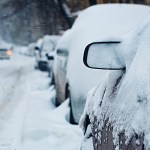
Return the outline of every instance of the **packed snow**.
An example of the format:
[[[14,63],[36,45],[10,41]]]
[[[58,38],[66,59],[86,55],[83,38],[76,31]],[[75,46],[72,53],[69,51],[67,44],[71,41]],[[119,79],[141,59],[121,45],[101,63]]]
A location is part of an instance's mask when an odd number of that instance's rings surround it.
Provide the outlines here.
[[[53,86],[50,86],[51,79],[49,78],[47,73],[39,72],[41,71],[34,70],[35,60],[34,58],[16,54],[13,54],[10,60],[0,60],[0,68],[1,72],[0,77],[0,85],[1,83],[0,92],[0,150],[57,150],[80,150],[80,144],[82,136],[82,132],[80,128],[76,125],[71,125],[68,120],[69,120],[69,103],[67,99],[63,104],[56,108],[54,104],[55,96],[55,90]]]

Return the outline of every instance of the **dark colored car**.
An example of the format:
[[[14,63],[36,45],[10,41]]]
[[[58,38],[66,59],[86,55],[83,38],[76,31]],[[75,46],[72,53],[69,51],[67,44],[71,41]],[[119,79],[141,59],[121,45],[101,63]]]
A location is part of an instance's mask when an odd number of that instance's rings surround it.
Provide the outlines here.
[[[80,121],[80,125],[84,131],[84,139],[82,145],[82,150],[91,150],[87,147],[90,147],[95,150],[150,150],[150,121],[149,117],[150,109],[150,64],[150,22],[150,17],[144,23],[139,25],[139,26],[119,40],[111,38],[109,40],[105,40],[91,43],[86,47],[84,55],[84,64],[89,68],[109,70],[109,72],[97,87],[92,90],[89,94],[84,112]]]
[[[9,59],[12,54],[12,50],[10,49],[4,48],[0,48],[0,59]]]

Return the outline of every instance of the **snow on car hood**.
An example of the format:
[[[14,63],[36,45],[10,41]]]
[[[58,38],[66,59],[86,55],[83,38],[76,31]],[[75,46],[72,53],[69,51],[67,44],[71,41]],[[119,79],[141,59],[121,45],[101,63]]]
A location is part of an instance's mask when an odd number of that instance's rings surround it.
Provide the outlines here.
[[[80,123],[81,126],[83,126],[86,114],[88,114],[92,123],[95,115],[99,121],[99,129],[102,130],[104,118],[109,118],[109,121],[113,127],[114,144],[117,146],[119,143],[118,134],[124,131],[127,138],[126,143],[127,143],[134,133],[140,134],[144,133],[145,139],[144,137],[144,142],[146,149],[150,148],[150,116],[149,118],[150,110],[150,43],[150,17],[144,23],[129,34],[125,36],[118,50],[118,55],[123,59],[126,66],[126,72],[122,71],[110,71],[103,81],[96,90],[95,89],[91,95],[90,93],[90,98],[87,103],[82,117]]]

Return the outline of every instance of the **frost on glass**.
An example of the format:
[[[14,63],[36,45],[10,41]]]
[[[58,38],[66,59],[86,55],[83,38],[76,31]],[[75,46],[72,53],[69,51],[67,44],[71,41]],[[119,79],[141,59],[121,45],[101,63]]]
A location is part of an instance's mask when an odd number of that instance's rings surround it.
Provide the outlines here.
[[[124,68],[124,67],[118,57],[115,51],[114,45],[116,44],[108,43],[95,43],[93,44],[89,47],[89,49],[87,58],[87,62],[88,66],[95,68],[110,69],[119,69]]]

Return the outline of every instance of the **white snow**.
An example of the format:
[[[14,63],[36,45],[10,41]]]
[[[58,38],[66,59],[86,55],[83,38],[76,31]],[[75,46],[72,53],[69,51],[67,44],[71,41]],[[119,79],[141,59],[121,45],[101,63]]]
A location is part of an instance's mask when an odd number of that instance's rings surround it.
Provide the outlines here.
[[[69,84],[71,92],[72,101],[74,102],[75,107],[79,108],[73,111],[77,114],[75,116],[75,120],[78,122],[83,111],[86,100],[87,92],[92,88],[97,85],[106,73],[106,71],[102,70],[98,70],[90,69],[85,66],[83,62],[83,56],[85,47],[92,42],[101,41],[101,42],[115,40],[120,41],[121,37],[128,32],[134,28],[138,23],[142,22],[148,14],[149,14],[150,10],[148,6],[137,5],[115,4],[104,4],[90,7],[82,11],[77,18],[70,31],[70,40],[69,38],[70,43],[69,48],[70,48],[68,61],[67,65],[67,80]]]
[[[150,37],[150,16],[145,20],[139,26],[129,33],[122,38],[121,43],[116,51],[116,53],[123,62],[126,67],[126,72],[122,71],[110,71],[101,84],[97,88],[97,89],[91,92],[87,100],[86,108],[85,109],[83,115],[81,119],[80,126],[84,129],[83,124],[84,126],[85,117],[87,114],[90,116],[90,120],[92,123],[95,115],[99,121],[99,130],[101,130],[103,126],[103,122],[104,118],[109,118],[109,122],[113,127],[113,131],[114,143],[116,146],[116,150],[119,143],[118,134],[125,130],[126,142],[127,144],[130,138],[136,133],[140,135],[144,133],[144,139],[145,149],[150,149],[150,120],[149,116],[150,112],[150,71],[149,73],[150,67],[150,47],[149,43]],[[122,76],[121,80],[117,86],[116,85],[117,79]],[[102,100],[102,107],[99,106]],[[103,94],[105,90],[105,96]]]
[[[69,114],[70,109],[69,108],[68,100],[64,101],[66,102],[56,109],[54,105],[55,93],[53,86],[50,87],[49,84],[51,79],[49,78],[47,73],[39,72],[41,71],[34,70],[34,64],[35,62],[33,58],[26,57],[21,55],[13,54],[10,60],[0,60],[0,72],[1,70],[0,79],[0,85],[1,83],[0,92],[0,150],[34,150],[32,149],[41,150],[71,150],[80,150],[80,145],[82,136],[82,132],[80,128],[76,125],[72,125],[68,122]]]
[[[42,50],[49,52],[54,51],[55,45],[56,47],[58,40],[59,42],[60,36],[54,35],[46,35],[41,39],[43,39],[42,46],[43,44]]]

